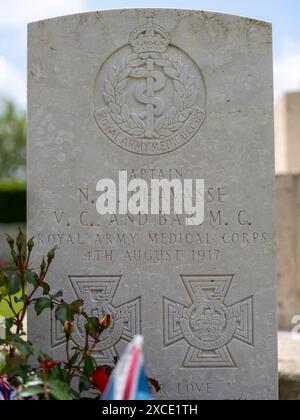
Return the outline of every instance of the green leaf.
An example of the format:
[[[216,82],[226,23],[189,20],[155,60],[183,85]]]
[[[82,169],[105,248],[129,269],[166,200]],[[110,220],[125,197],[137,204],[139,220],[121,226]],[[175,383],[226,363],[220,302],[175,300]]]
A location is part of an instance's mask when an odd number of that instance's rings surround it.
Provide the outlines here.
[[[100,327],[98,318],[93,317],[89,317],[85,325],[87,333],[93,338],[96,339],[99,334],[100,330]]]
[[[44,362],[45,360],[52,361],[53,361],[53,359],[49,357],[49,356],[44,353],[40,351],[39,355],[38,355],[37,359],[39,363],[40,364]]]
[[[9,340],[11,346],[16,348],[19,351],[20,355],[26,359],[33,354],[33,347],[31,343],[30,342],[26,342],[23,340],[17,335],[11,335],[10,339]]]
[[[32,286],[37,287],[39,280],[38,275],[35,273],[29,270],[27,270],[25,274],[25,281],[29,284],[34,285]]]
[[[80,354],[80,352],[76,352],[72,357],[73,358],[71,358],[69,363],[72,368],[75,364],[76,365],[77,362]]]
[[[30,378],[27,383],[26,383],[18,394],[18,396],[22,398],[26,398],[38,396],[43,396],[44,394],[44,383],[41,379],[35,378]]]
[[[7,278],[6,286],[7,292],[10,295],[14,295],[19,292],[19,291],[21,287],[21,279],[18,273],[11,273]]]
[[[93,357],[89,355],[86,355],[84,362],[84,371],[85,375],[89,378],[92,376],[95,371],[96,367],[96,363]]]
[[[9,372],[11,377],[13,377],[17,380],[17,384],[21,383],[25,383],[27,382],[31,372],[32,372],[32,366],[26,365],[27,364],[23,365],[12,369],[11,368]]]
[[[26,383],[25,387],[30,387],[43,386],[44,384],[43,380],[39,378],[36,376],[31,376],[33,377],[29,378],[28,382]]]
[[[51,296],[53,300],[54,299],[58,299],[63,297],[64,292],[61,290]]]
[[[64,324],[67,321],[73,322],[74,320],[74,310],[72,305],[67,304],[63,302],[63,303],[59,305],[55,313],[55,315],[56,319],[60,321]]]
[[[72,304],[71,304],[73,308],[75,314],[80,314],[81,307],[84,305],[84,301],[81,299],[79,300],[75,300],[77,301],[72,302]]]
[[[12,318],[7,318],[5,321],[5,325],[7,330],[10,331],[14,324],[14,319]]]
[[[14,297],[14,301],[16,304],[20,303],[24,303],[24,299],[25,298],[16,296]]]
[[[46,298],[39,298],[35,303],[35,310],[37,315],[39,315],[46,309],[51,309],[53,308],[53,304],[51,300],[52,299]]]
[[[43,289],[43,293],[44,295],[48,295],[50,291],[50,285],[48,283],[44,282],[43,282],[41,286]]]
[[[62,401],[68,401],[72,400],[72,399],[69,388],[66,384],[66,383],[60,381],[54,380],[49,380],[49,381],[48,385],[50,394],[57,400]]]
[[[8,293],[6,285],[2,286],[4,287],[0,287],[0,303],[2,299],[8,295]]]
[[[61,368],[61,365],[57,365],[52,368],[51,369],[49,378],[52,380],[58,380],[62,382],[68,383],[69,381],[68,373]]]
[[[93,385],[89,379],[85,377],[81,377],[79,383],[79,390],[80,392],[84,392],[89,390],[93,388]]]
[[[38,386],[34,387],[27,387],[22,390],[18,395],[22,398],[28,398],[37,396],[44,395],[44,388],[41,386]]]

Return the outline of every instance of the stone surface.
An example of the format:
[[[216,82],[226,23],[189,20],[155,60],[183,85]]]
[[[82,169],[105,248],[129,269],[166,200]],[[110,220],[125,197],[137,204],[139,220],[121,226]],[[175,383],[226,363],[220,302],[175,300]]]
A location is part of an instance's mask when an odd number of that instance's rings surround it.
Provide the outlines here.
[[[274,239],[274,166],[271,26],[267,23],[234,16],[197,11],[161,10],[123,10],[90,13],[33,23],[29,28],[29,64],[28,233],[36,237],[38,258],[54,245],[59,245],[59,253],[48,280],[57,290],[64,288],[69,299],[83,296],[87,311],[96,315],[104,310],[113,314],[114,324],[95,352],[98,362],[110,363],[136,332],[145,335],[145,352],[148,374],[163,383],[160,399],[277,399],[277,350]],[[181,216],[118,217],[100,216],[96,211],[96,183],[103,178],[118,179],[119,170],[127,170],[130,178],[143,178],[150,183],[151,178],[205,179],[205,220],[202,226],[187,227]],[[29,336],[58,358],[65,350],[60,326],[51,321],[52,333],[49,337],[50,318],[46,314],[39,322],[31,315],[29,321]],[[82,343],[82,326],[76,325],[76,340]]]
[[[292,92],[284,95],[277,103],[275,109],[275,134],[276,156],[276,173],[281,174],[299,174],[300,170],[300,148],[299,144],[300,130],[300,124],[299,120],[300,110],[300,92]]]

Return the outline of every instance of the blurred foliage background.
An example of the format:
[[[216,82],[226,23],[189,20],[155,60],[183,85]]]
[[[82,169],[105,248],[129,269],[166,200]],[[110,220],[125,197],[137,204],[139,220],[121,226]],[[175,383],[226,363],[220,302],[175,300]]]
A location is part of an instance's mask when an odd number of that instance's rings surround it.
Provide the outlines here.
[[[9,253],[6,246],[4,237],[5,233],[15,235],[19,227],[25,229],[26,215],[26,117],[26,113],[18,109],[12,102],[0,101],[0,268],[9,261]],[[0,305],[0,315],[7,317],[11,315],[11,313],[7,306],[2,302]]]
[[[26,221],[26,186],[25,182],[26,172],[26,113],[17,109],[17,107],[11,102],[1,102],[0,105],[0,224],[11,224]]]
[[[25,112],[19,111],[12,102],[4,102],[0,107],[0,179],[14,179],[25,180],[26,166],[26,116]]]

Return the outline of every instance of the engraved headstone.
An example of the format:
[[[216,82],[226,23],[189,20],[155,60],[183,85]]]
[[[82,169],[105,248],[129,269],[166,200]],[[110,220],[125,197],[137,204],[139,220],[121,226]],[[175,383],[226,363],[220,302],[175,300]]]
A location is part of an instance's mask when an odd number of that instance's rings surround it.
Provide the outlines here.
[[[28,235],[35,236],[38,258],[55,245],[60,248],[48,280],[56,290],[64,289],[69,300],[83,296],[86,312],[96,316],[105,311],[112,315],[113,323],[93,353],[99,363],[111,363],[135,334],[144,334],[148,374],[162,383],[159,399],[277,399],[277,359],[274,236],[274,172],[272,72],[272,38],[270,24],[234,16],[197,11],[165,10],[109,11],[62,17],[29,25]],[[101,193],[96,187],[100,179],[112,180],[124,190],[124,173],[128,182],[142,180],[146,186],[156,179],[173,181],[204,180],[205,217],[202,224],[187,223],[185,214],[122,213],[120,197],[114,204],[118,210],[115,215],[99,215],[97,204]],[[45,314],[39,323],[29,316],[29,336],[57,358],[64,351],[64,336],[60,326]],[[74,343],[83,343],[85,326],[80,322],[75,327]]]

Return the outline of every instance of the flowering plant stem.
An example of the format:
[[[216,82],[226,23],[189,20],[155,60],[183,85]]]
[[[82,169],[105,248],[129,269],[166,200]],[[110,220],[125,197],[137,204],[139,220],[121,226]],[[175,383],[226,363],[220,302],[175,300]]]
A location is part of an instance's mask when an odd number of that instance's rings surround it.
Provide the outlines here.
[[[105,329],[109,329],[111,324],[111,316],[104,313],[98,318],[88,316],[83,309],[84,302],[80,300],[68,303],[63,298],[63,291],[53,293],[46,279],[56,254],[56,249],[52,249],[42,260],[38,270],[33,270],[31,260],[34,243],[33,239],[28,240],[21,230],[16,240],[7,234],[7,241],[11,251],[12,265],[4,268],[0,272],[0,300],[6,303],[11,311],[12,315],[6,322],[6,337],[0,341],[0,375],[6,375],[11,385],[16,391],[15,395],[17,399],[32,397],[45,400],[54,399],[79,399],[87,391],[95,393],[94,398],[102,397],[98,389],[94,386],[92,378],[95,371],[99,368],[93,355]],[[66,353],[65,360],[55,361],[31,343],[25,340],[26,334],[24,328],[25,317],[30,307],[34,307],[37,317],[47,310],[51,312],[56,321],[61,323],[65,335]],[[85,336],[84,345],[71,347],[73,341],[73,325],[80,319],[85,325]],[[34,354],[38,354],[36,362],[32,366],[29,362]],[[107,375],[111,374],[112,368],[105,367]]]

